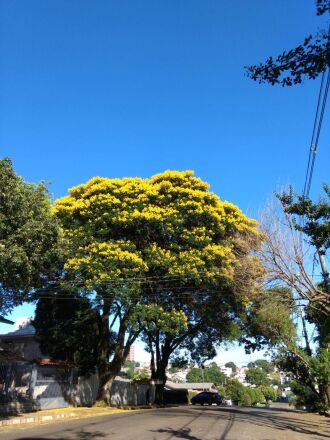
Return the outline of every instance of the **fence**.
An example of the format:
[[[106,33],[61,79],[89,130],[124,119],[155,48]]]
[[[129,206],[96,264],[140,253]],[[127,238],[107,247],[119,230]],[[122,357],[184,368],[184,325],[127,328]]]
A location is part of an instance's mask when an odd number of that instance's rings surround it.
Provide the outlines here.
[[[0,387],[1,391],[0,398],[2,405],[11,403],[10,407],[13,407],[13,403],[18,404],[15,406],[26,406],[31,407],[31,405],[36,409],[41,409],[65,407],[70,406],[73,383],[73,375],[72,370],[61,368],[39,366],[34,364],[0,364]]]
[[[99,382],[97,373],[86,377],[78,377],[75,370],[61,367],[40,366],[35,364],[0,364],[0,412],[15,412],[36,409],[45,409],[92,405],[95,401],[99,390]],[[154,387],[147,382],[138,383],[117,377],[113,383],[110,398],[110,404],[115,406],[122,405],[141,405],[153,402],[154,392]]]

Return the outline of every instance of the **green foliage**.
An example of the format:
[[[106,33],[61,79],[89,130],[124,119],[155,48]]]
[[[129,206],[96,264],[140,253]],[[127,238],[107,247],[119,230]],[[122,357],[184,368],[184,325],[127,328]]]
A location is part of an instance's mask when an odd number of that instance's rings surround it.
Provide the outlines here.
[[[243,397],[242,404],[245,405],[255,405],[260,404],[265,402],[265,397],[263,393],[261,388],[245,388],[245,394]]]
[[[226,397],[230,398],[233,402],[243,403],[243,401],[246,401],[246,388],[240,382],[235,379],[233,379],[228,382],[228,384],[225,388],[226,392],[225,393]]]
[[[245,336],[240,339],[248,352],[263,348],[264,346],[280,347],[284,344],[295,344],[297,339],[297,334],[295,325],[291,318],[290,314],[294,308],[292,291],[286,288],[278,287],[265,290],[259,295],[251,305],[248,314],[244,323]]]
[[[0,164],[0,308],[3,313],[8,311],[23,301],[31,299],[31,290],[48,286],[48,282],[57,276],[59,269],[59,261],[61,254],[61,235],[57,219],[52,215],[49,195],[46,187],[42,182],[36,185],[26,182],[16,174],[9,159],[1,159]]]
[[[147,369],[143,369],[143,370],[136,372],[133,375],[133,380],[137,381],[148,380],[150,379],[150,371]]]
[[[269,378],[271,385],[281,386],[281,382],[280,373],[278,371],[274,371],[269,374]]]
[[[274,369],[273,363],[268,361],[265,359],[259,359],[253,362],[253,366],[258,368],[262,370],[266,373],[270,373],[275,370]]]
[[[291,372],[294,379],[290,384],[292,392],[296,395],[295,403],[300,406],[302,405],[311,411],[327,412],[330,408],[330,361],[329,348],[321,348],[313,357],[297,347],[286,351],[278,358],[277,363],[284,371]]]
[[[236,364],[234,362],[230,361],[231,362],[227,362],[225,365],[225,367],[230,368],[232,369],[233,373],[236,372],[237,368]]]
[[[80,283],[85,292],[95,294],[95,307],[102,321],[99,365],[103,364],[101,377],[117,374],[131,343],[143,332],[145,341],[153,359],[158,358],[153,364],[153,376],[162,363],[161,379],[165,381],[165,371],[170,355],[183,346],[193,356],[208,357],[214,353],[214,345],[233,335],[237,327],[236,318],[259,289],[258,282],[263,272],[259,259],[249,254],[260,246],[261,238],[256,222],[248,218],[233,204],[221,201],[216,195],[210,192],[208,184],[195,177],[192,171],[166,171],[149,179],[135,178],[111,179],[96,177],[85,183],[69,190],[69,195],[56,201],[56,214],[61,222],[67,242],[68,258],[65,265],[65,279],[70,282]],[[115,356],[108,365],[107,334],[111,316],[116,318],[119,329]]]
[[[226,379],[226,376],[221,371],[219,367],[215,366],[210,366],[212,367],[207,367],[203,370],[202,368],[193,368],[187,373],[186,380],[189,382],[198,383],[202,383],[203,381],[203,372],[204,374],[204,382],[213,383],[216,385],[219,384],[225,383]]]
[[[329,54],[330,42],[327,29],[319,32],[314,38],[312,35],[307,36],[302,44],[293,49],[283,53],[276,58],[269,57],[265,63],[246,67],[248,76],[259,83],[281,84],[283,86],[289,86],[300,83],[305,79],[314,79],[320,74],[330,65]],[[317,16],[330,12],[330,0],[316,0],[317,10]]]
[[[289,214],[298,217],[304,217],[304,222],[295,221],[294,225],[297,230],[302,231],[309,240],[312,245],[325,251],[330,248],[330,187],[324,184],[325,197],[321,198],[316,204],[310,198],[298,195],[294,196],[292,188],[286,193],[279,194],[278,197],[282,204],[284,210]]]
[[[53,299],[45,298],[39,300],[36,308],[35,317],[33,324],[36,329],[36,339],[40,345],[42,352],[55,359],[64,360],[71,362],[78,366],[80,374],[87,374],[95,371],[95,367],[97,358],[97,342],[99,334],[98,317],[95,311],[91,307],[89,300],[80,296],[77,292],[67,291],[58,291],[62,299],[58,298],[54,295]]]
[[[260,386],[259,389],[260,391],[263,395],[267,402],[268,401],[275,401],[277,398],[277,391],[273,388],[269,386]]]
[[[258,387],[254,388],[246,387],[237,380],[233,379],[228,384],[222,391],[220,394],[232,399],[233,402],[240,405],[255,405],[264,403],[268,400],[276,400],[276,392],[273,388],[265,386]]]
[[[260,386],[263,385],[268,385],[269,383],[269,379],[267,378],[267,374],[262,370],[259,368],[252,368],[247,371],[246,376],[246,381],[252,385]]]

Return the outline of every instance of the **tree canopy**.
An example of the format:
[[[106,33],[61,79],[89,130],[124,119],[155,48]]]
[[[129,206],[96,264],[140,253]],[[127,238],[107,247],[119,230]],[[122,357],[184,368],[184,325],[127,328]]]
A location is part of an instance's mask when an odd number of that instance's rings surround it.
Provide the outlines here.
[[[288,192],[284,192],[278,195],[278,197],[286,213],[287,213],[295,218],[304,218],[304,222],[294,220],[294,224],[295,228],[303,233],[310,243],[312,245],[317,249],[322,249],[325,253],[330,247],[330,187],[324,184],[323,186],[325,194],[317,203],[313,202],[309,197],[296,195],[295,197],[292,187]]]
[[[305,38],[303,43],[299,45],[295,48],[284,52],[275,58],[271,56],[263,63],[246,67],[247,74],[252,79],[261,83],[280,84],[283,86],[290,86],[301,83],[305,79],[314,79],[328,67],[330,66],[330,34],[328,29],[319,32],[316,36],[310,35]],[[316,0],[317,16],[330,13],[330,0]]]
[[[57,219],[52,215],[50,198],[46,186],[42,183],[36,184],[28,183],[16,174],[9,159],[1,159],[0,164],[0,306],[1,312],[5,313],[23,301],[31,298],[31,290],[39,288],[44,288],[58,275],[61,250],[61,234]]]
[[[193,368],[187,373],[186,380],[189,382],[198,383],[202,383],[204,378],[204,382],[213,383],[219,385],[225,383],[226,379],[225,374],[221,371],[219,367],[213,365],[205,368],[204,369],[200,368]]]
[[[269,385],[270,381],[267,377],[267,373],[261,369],[259,368],[250,368],[246,373],[246,381],[252,385],[260,386],[263,385]]]
[[[225,367],[230,368],[232,369],[233,373],[236,372],[237,368],[236,364],[232,361],[228,361],[230,362],[225,363]]]
[[[102,376],[109,379],[121,366],[132,342],[144,331],[149,350],[158,357],[154,365],[159,365],[163,355],[162,375],[164,374],[170,354],[184,342],[189,343],[211,325],[211,318],[218,323],[218,334],[222,325],[222,337],[230,333],[229,327],[234,321],[233,312],[258,291],[257,282],[263,273],[259,259],[249,253],[259,246],[261,238],[255,221],[245,217],[238,207],[228,202],[223,202],[209,190],[208,184],[194,176],[192,171],[168,171],[148,179],[136,178],[112,179],[97,177],[70,190],[69,195],[56,201],[56,214],[61,222],[68,248],[69,257],[65,265],[65,283],[72,283],[93,296],[93,301],[102,319],[98,352],[102,359],[97,362]],[[109,328],[116,319],[119,327],[114,357],[109,364],[108,334]]]
[[[95,371],[95,366],[97,363],[97,345],[95,342],[99,336],[99,325],[100,317],[93,308],[89,299],[84,297],[75,290],[71,289],[65,291],[58,289],[55,295],[39,299],[37,305],[33,325],[36,330],[36,339],[40,346],[41,352],[53,358],[66,361],[77,366],[80,374],[84,375]]]

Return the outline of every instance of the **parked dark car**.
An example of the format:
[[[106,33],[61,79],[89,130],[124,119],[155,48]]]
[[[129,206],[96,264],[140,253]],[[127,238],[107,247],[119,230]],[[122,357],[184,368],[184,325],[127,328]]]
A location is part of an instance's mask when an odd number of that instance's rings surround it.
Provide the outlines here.
[[[220,395],[218,393],[214,392],[207,392],[205,391],[198,394],[191,398],[191,402],[193,405],[198,404],[202,405],[206,404],[211,405],[214,403],[218,405],[222,404],[222,399]]]

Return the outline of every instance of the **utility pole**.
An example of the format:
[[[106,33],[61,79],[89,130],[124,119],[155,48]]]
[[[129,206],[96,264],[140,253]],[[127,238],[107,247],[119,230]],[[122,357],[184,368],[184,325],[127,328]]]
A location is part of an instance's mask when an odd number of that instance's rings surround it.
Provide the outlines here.
[[[203,391],[205,391],[205,387],[204,376],[204,372],[205,366],[203,364],[201,365],[202,373],[203,388]]]
[[[330,282],[329,273],[327,270],[325,258],[325,251],[319,247],[318,246],[317,250],[321,267],[323,277],[326,291],[330,296]]]

